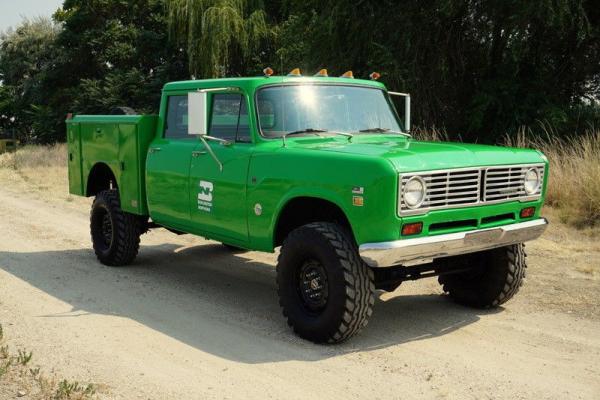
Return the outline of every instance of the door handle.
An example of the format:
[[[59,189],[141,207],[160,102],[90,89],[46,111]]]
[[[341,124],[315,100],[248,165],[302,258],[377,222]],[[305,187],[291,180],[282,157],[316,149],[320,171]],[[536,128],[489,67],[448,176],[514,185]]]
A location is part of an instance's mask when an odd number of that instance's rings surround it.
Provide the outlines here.
[[[156,147],[154,148],[150,148],[149,152],[152,153],[156,153],[161,151],[161,148]]]
[[[207,152],[205,151],[193,151],[192,154],[193,157],[199,157],[199,156],[207,154]]]

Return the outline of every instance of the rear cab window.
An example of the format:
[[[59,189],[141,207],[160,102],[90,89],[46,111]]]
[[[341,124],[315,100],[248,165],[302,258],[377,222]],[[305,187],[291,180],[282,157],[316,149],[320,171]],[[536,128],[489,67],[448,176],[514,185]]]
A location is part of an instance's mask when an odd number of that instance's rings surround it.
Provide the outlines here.
[[[174,95],[168,97],[165,126],[163,137],[167,139],[189,139],[188,130],[188,100],[187,95]]]

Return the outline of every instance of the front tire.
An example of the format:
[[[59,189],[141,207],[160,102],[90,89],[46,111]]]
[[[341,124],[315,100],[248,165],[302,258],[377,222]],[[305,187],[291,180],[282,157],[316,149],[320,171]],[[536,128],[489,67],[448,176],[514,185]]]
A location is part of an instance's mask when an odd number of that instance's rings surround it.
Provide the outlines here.
[[[305,225],[292,231],[285,240],[280,253],[277,269],[277,280],[280,303],[288,323],[299,336],[317,343],[337,343],[346,340],[357,333],[366,326],[371,315],[374,302],[374,293],[373,272],[361,259],[354,244],[343,229],[334,223],[319,222]]]
[[[132,263],[138,253],[140,242],[140,237],[143,226],[139,217],[122,211],[118,192],[114,190],[106,190],[97,194],[92,206],[90,221],[91,234],[94,251],[99,261],[103,264],[109,266],[123,266]]]
[[[497,307],[511,299],[518,291],[522,285],[526,270],[526,255],[524,249],[524,244],[518,244],[460,257],[449,262],[458,263],[457,267],[474,267],[470,270],[462,273],[442,275],[437,279],[443,287],[444,292],[448,293],[457,303],[477,308],[492,308]]]

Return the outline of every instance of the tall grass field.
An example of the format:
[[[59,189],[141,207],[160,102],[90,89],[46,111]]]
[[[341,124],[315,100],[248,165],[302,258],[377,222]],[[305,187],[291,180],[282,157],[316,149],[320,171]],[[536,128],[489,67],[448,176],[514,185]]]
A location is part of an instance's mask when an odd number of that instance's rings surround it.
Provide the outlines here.
[[[577,227],[582,227],[600,224],[600,129],[581,136],[565,139],[550,135],[543,137],[527,135],[524,130],[514,137],[506,136],[502,143],[507,146],[540,149],[549,160],[549,179],[546,204],[556,209],[562,221]],[[66,155],[68,151],[63,143],[50,146],[25,146],[12,153],[0,154],[0,171],[15,173],[28,182],[53,185],[53,189],[64,190],[65,197],[67,193]],[[415,131],[415,136],[419,139],[432,141],[447,140],[447,135],[437,130]],[[0,179],[4,181],[6,174],[0,175]]]

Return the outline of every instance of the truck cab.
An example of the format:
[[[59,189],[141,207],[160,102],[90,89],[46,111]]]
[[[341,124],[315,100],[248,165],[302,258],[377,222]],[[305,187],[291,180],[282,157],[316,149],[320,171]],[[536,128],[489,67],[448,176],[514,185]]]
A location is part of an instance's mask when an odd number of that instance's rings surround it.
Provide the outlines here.
[[[206,237],[236,248],[280,253],[277,269],[278,290],[283,312],[296,333],[312,341],[335,343],[348,339],[365,326],[372,311],[375,289],[394,290],[403,281],[436,275],[450,297],[463,304],[479,307],[495,307],[509,300],[518,290],[526,267],[522,243],[540,236],[548,223],[540,215],[547,178],[547,161],[540,151],[465,144],[419,142],[410,136],[410,96],[390,91],[375,79],[355,79],[349,72],[338,78],[328,77],[326,71],[304,78],[297,69],[287,76],[273,76],[268,68],[262,77],[200,80],[168,83],[164,87],[158,116],[77,116],[67,121],[70,193],[95,198],[91,213],[92,239],[97,258],[104,264],[118,266],[132,263],[139,249],[140,236],[150,228],[163,227],[172,231]],[[405,106],[402,114],[395,109],[391,96],[401,96]]]

